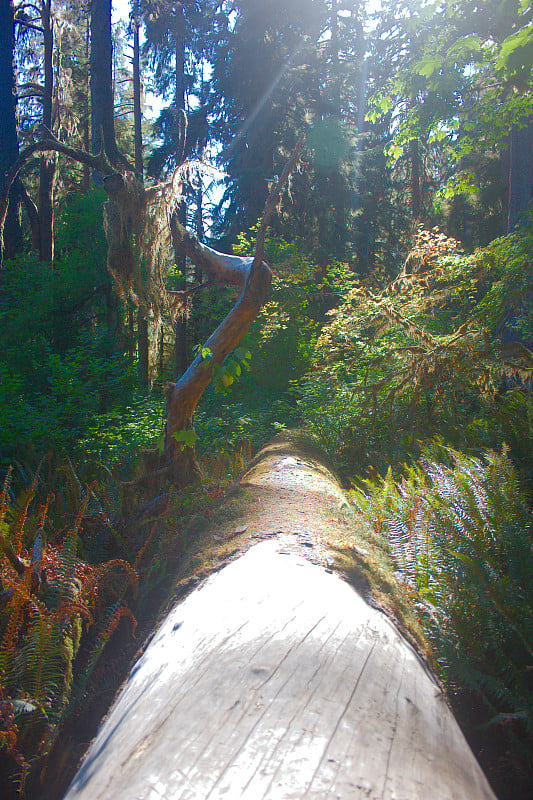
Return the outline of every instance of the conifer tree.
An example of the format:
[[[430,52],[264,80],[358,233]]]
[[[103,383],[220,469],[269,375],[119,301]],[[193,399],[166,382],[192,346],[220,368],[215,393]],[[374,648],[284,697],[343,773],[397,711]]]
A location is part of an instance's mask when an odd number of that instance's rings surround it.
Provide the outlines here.
[[[0,73],[2,77],[0,81],[0,147],[2,154],[2,162],[0,168],[0,191],[4,187],[6,178],[18,155],[17,122],[17,102],[15,72],[15,19],[13,2],[9,0],[0,0]],[[10,193],[10,199],[5,228],[5,257],[10,258],[22,251],[23,243],[19,212],[20,200],[18,185],[14,184]]]

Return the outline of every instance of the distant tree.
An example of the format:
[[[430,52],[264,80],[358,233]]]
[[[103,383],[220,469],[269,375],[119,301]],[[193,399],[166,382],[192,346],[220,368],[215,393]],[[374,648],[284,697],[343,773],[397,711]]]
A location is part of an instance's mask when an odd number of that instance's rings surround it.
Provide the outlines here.
[[[82,7],[70,5],[63,0],[43,0],[32,5],[21,4],[16,11],[15,20],[18,27],[17,52],[19,62],[17,94],[19,106],[20,137],[28,138],[39,124],[63,140],[68,139],[71,143],[84,141],[83,131],[88,122],[87,70],[88,48],[86,17]],[[47,153],[40,156],[38,176],[30,173],[20,185],[21,197],[29,219],[32,235],[32,248],[38,252],[42,261],[52,261],[54,256],[54,197],[59,184],[64,192],[79,184],[79,175],[75,172],[64,171],[59,177],[57,154]]]
[[[324,25],[325,7],[322,1],[283,3],[262,3],[257,0],[238,0],[218,22],[217,45],[212,51],[213,65],[212,87],[213,131],[221,146],[220,162],[228,176],[217,233],[229,240],[234,240],[238,232],[247,229],[257,221],[269,191],[268,187],[304,125],[309,106],[317,103],[319,96],[316,43]]]
[[[121,161],[116,142],[114,119],[114,105],[112,71],[111,1],[112,0],[91,0],[90,57],[91,124],[92,153],[96,154],[103,150],[112,164],[117,164]]]
[[[374,116],[389,115],[392,121],[392,143],[388,150],[391,160],[396,161],[414,139],[423,137],[428,144],[446,154],[448,171],[447,197],[479,191],[480,182],[487,179],[487,172],[479,169],[479,164],[486,164],[486,154],[502,154],[502,165],[507,164],[507,179],[500,189],[500,206],[508,208],[506,227],[510,229],[531,198],[531,151],[529,119],[533,102],[531,75],[533,44],[532,26],[533,12],[528,2],[489,0],[482,4],[473,0],[463,0],[459,3],[448,1],[435,8],[428,6],[417,21],[407,16],[401,17],[399,27],[410,33],[418,26],[424,33],[421,47],[404,49],[397,71],[390,76],[387,89],[374,95]]]
[[[519,123],[515,123],[512,128],[510,136],[509,157],[509,195],[507,229],[509,233],[522,224],[526,217],[526,213],[533,198],[533,115]]]
[[[10,169],[17,159],[19,148],[17,134],[17,100],[15,70],[15,33],[14,4],[8,0],[0,0],[0,149],[2,153],[2,159],[0,169],[0,190],[3,190]],[[18,183],[14,183],[10,193],[10,199],[5,226],[5,257],[10,258],[21,252],[23,247],[22,232],[20,220],[20,195]]]
[[[52,261],[54,254],[54,192],[57,174],[57,155],[53,153],[47,153],[40,156],[39,199],[39,248],[41,260]],[[42,97],[42,124],[52,131],[53,125],[53,106],[54,86],[53,55],[53,29],[51,0],[41,0],[41,22],[43,34],[43,67],[44,81]]]

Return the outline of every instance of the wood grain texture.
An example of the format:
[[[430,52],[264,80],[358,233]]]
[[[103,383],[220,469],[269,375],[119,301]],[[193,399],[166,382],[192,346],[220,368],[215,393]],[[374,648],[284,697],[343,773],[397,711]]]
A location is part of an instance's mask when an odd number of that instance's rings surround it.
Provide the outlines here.
[[[90,749],[67,794],[65,800],[242,800],[314,800],[360,798],[367,800],[495,800],[438,687],[417,655],[382,614],[369,607],[345,581],[296,555],[281,553],[278,540],[261,542],[210,579],[171,611],[136,665]]]

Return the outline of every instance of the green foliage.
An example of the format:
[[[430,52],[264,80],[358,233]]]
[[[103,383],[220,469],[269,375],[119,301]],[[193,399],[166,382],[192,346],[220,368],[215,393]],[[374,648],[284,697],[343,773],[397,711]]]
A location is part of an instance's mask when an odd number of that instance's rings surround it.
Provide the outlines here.
[[[78,441],[75,452],[80,458],[87,457],[127,472],[131,472],[140,450],[158,446],[161,440],[164,424],[164,411],[162,399],[154,394],[139,394],[133,396],[128,405],[117,406],[107,413],[95,415],[83,435]]]
[[[531,688],[530,667],[533,650],[533,518],[519,488],[517,477],[507,451],[487,453],[483,460],[477,460],[435,442],[424,447],[422,458],[404,467],[404,474],[398,483],[389,471],[385,478],[365,481],[366,489],[353,492],[353,499],[377,532],[388,538],[401,577],[408,584],[424,614],[427,628],[435,645],[443,675],[452,689],[473,689],[483,700],[488,713],[487,724],[502,725],[523,757],[524,765],[533,757],[533,693]]]
[[[532,38],[531,9],[514,2],[502,3],[497,0],[486,0],[483,6],[471,0],[447,1],[428,5],[414,22],[412,14],[407,16],[394,37],[398,42],[399,63],[385,86],[379,88],[371,99],[367,120],[375,122],[385,117],[394,121],[387,153],[391,164],[400,159],[412,139],[420,139],[431,145],[437,145],[440,156],[447,159],[449,180],[443,192],[449,197],[466,191],[471,193],[480,180],[480,175],[465,174],[465,161],[474,156],[479,162],[483,151],[502,148],[513,125],[523,126],[533,111],[533,99],[531,66]]]
[[[175,432],[172,436],[180,445],[181,449],[188,447],[194,447],[197,437],[197,433],[192,429],[187,430],[183,430]]]
[[[0,361],[0,461],[5,467],[13,458],[35,460],[35,453],[51,448],[64,452],[73,447],[95,417],[129,401],[133,384],[132,366],[124,355],[122,339],[116,335],[121,323],[118,307],[113,299],[106,267],[105,242],[102,230],[102,191],[97,191],[65,201],[59,220],[57,236],[57,257],[53,264],[42,264],[34,256],[23,256],[6,264],[2,274],[2,298],[0,302],[0,321],[3,333],[3,344]]]
[[[249,350],[238,346],[234,351],[227,356],[222,364],[211,364],[212,383],[215,393],[228,394],[231,386],[241,375],[243,369],[250,372],[250,360],[252,356]],[[200,356],[205,362],[210,362],[213,357],[211,350],[205,346],[198,345],[194,350],[193,353]]]
[[[288,398],[280,398],[260,388],[243,391],[240,387],[234,389],[231,400],[224,403],[223,409],[220,408],[219,396],[208,390],[202,399],[195,414],[195,429],[198,435],[197,448],[199,455],[236,452],[244,442],[250,442],[252,451],[256,452],[283,427],[293,427],[299,424],[301,418]]]
[[[341,305],[332,310],[316,344],[316,365],[298,385],[299,408],[329,450],[361,469],[370,464],[382,472],[408,455],[417,455],[416,440],[439,431],[451,442],[468,442],[477,449],[496,445],[504,434],[502,424],[505,399],[501,394],[502,374],[510,385],[530,380],[533,356],[521,342],[531,340],[531,314],[527,291],[532,279],[530,253],[531,229],[498,240],[469,256],[462,255],[456,242],[437,231],[421,231],[397,279],[379,293],[360,286],[347,292]]]
[[[65,537],[55,531],[47,517],[51,494],[43,506],[34,505],[39,481],[39,472],[35,474],[31,485],[16,501],[12,496],[8,470],[0,501],[0,718],[0,750],[6,750],[11,759],[11,779],[23,786],[28,772],[36,762],[48,753],[56,738],[59,728],[71,710],[74,697],[79,698],[81,683],[74,677],[77,670],[83,670],[85,684],[96,663],[96,658],[79,657],[81,643],[93,641],[92,652],[107,633],[107,639],[114,628],[99,620],[107,615],[101,599],[109,595],[108,584],[114,583],[115,617],[119,607],[136,623],[130,611],[121,602],[128,586],[137,587],[137,575],[130,565],[117,560],[93,567],[76,557],[80,528],[92,498],[92,489],[86,489],[73,521],[70,508],[70,526]],[[86,624],[95,621],[101,633],[88,629]],[[33,552],[29,553],[28,544],[34,541]]]

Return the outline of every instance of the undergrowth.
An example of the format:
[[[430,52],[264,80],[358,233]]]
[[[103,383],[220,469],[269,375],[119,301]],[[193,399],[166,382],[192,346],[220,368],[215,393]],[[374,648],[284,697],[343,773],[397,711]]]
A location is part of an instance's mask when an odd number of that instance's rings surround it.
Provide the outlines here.
[[[221,453],[205,453],[201,460],[206,482],[201,486],[152,494],[138,489],[130,496],[127,482],[120,481],[120,471],[90,457],[79,465],[47,456],[32,475],[28,466],[8,470],[0,500],[0,771],[6,782],[6,797],[41,795],[46,780],[47,797],[56,797],[65,789],[65,772],[75,764],[75,757],[64,759],[61,735],[68,737],[68,752],[87,743],[87,733],[105,712],[139,644],[133,639],[138,623],[141,638],[149,633],[182,563],[195,548],[196,535],[217,512],[222,500],[250,459],[250,444],[246,440]]]
[[[388,538],[399,574],[420,611],[437,655],[442,675],[453,694],[471,690],[481,701],[485,709],[485,725],[498,727],[511,742],[513,755],[521,770],[527,773],[533,762],[533,682],[531,668],[533,653],[533,517],[519,485],[516,471],[504,446],[500,452],[487,452],[482,460],[470,457],[437,441],[423,446],[420,459],[405,465],[401,479],[396,481],[391,469],[385,477],[364,480],[364,487],[353,491],[352,500],[378,533]]]
[[[16,498],[11,491],[11,469],[4,480],[0,503],[0,758],[13,788],[23,795],[27,777],[38,770],[44,773],[48,756],[63,723],[85,698],[89,681],[102,651],[123,617],[129,617],[134,632],[137,622],[125,599],[135,597],[138,587],[138,573],[126,560],[116,558],[94,565],[77,556],[81,529],[91,503],[96,502],[95,487],[86,487],[73,517],[65,530],[58,530],[47,516],[54,499],[52,494],[38,500],[41,485],[37,470],[30,485]]]

